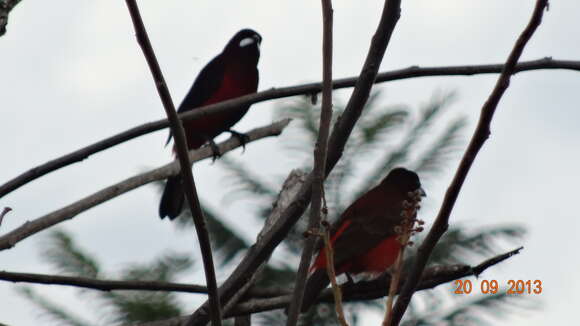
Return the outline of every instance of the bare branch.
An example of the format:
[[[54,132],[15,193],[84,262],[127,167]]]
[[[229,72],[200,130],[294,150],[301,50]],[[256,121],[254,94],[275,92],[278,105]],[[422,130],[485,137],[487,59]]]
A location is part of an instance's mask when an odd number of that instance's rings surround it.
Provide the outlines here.
[[[420,208],[420,203],[422,198],[425,194],[422,189],[419,189],[414,192],[409,194],[408,200],[403,201],[403,209],[401,213],[402,221],[394,230],[398,233],[397,240],[400,244],[399,252],[394,264],[391,268],[392,272],[390,273],[392,276],[389,292],[386,303],[385,315],[382,324],[384,326],[389,326],[391,322],[393,314],[393,303],[395,295],[398,293],[400,281],[403,273],[403,269],[404,255],[406,247],[411,246],[413,242],[409,239],[417,233],[422,231],[424,222],[417,219],[417,212]]]
[[[168,127],[168,119],[162,119],[137,126],[45,163],[30,169],[0,186],[0,198],[31,181],[58,169],[83,160],[94,154],[143,135]],[[180,119],[186,121],[212,114],[233,109],[241,105],[249,104],[293,96],[319,93],[322,89],[322,82],[272,89],[211,105],[198,109],[179,114]],[[466,76],[484,74],[500,73],[504,68],[503,64],[452,66],[446,67],[424,67],[414,66],[402,69],[384,72],[377,75],[375,83],[379,83],[412,78],[435,76]],[[554,60],[550,58],[536,60],[519,63],[514,70],[514,73],[525,71],[548,69],[562,69],[580,71],[580,61],[560,60]],[[350,77],[333,81],[333,89],[353,87],[359,77]]]
[[[301,188],[306,178],[306,174],[302,171],[297,169],[291,171],[282,186],[272,210],[271,214],[267,217],[262,229],[257,236],[258,242],[266,234],[268,233],[279,219],[285,208],[287,208],[291,203],[297,193]],[[227,315],[237,305],[239,301],[245,297],[247,291],[251,289],[256,280],[261,274],[266,265],[265,263],[262,263],[252,275],[234,295],[229,299],[227,304],[224,307],[224,315]]]
[[[82,212],[99,204],[136,188],[151,182],[165,179],[170,176],[179,174],[179,165],[176,161],[157,168],[134,176],[101,190],[71,204],[26,223],[12,231],[0,237],[0,251],[11,248],[20,241],[32,235],[59,223],[72,218]],[[262,138],[279,135],[288,124],[291,119],[286,119],[267,126],[254,129],[247,133],[249,137],[249,141],[255,141]],[[194,162],[213,156],[209,146],[189,152],[190,159]],[[231,138],[219,144],[219,149],[221,153],[225,153],[241,146],[239,139],[235,137]]]
[[[0,214],[0,227],[1,225],[3,220],[7,213],[9,213],[12,209],[9,207],[4,207],[3,211]]]
[[[103,291],[120,290],[166,291],[207,294],[207,287],[200,285],[196,285],[172,283],[157,281],[129,281],[109,280],[95,279],[82,277],[78,277],[54,275],[30,273],[17,273],[4,271],[0,271],[0,280],[15,282],[19,282],[56,285],[66,285]]]
[[[18,273],[0,271],[0,280],[15,282],[72,286],[104,291],[120,290],[163,291],[206,294],[207,290],[206,286],[154,281],[120,281],[95,279],[42,274]],[[508,252],[491,258],[475,266],[463,265],[452,265],[429,267],[423,273],[422,278],[417,288],[419,290],[431,289],[439,285],[447,283],[457,279],[472,276],[479,276],[488,268],[497,264],[519,253],[523,247]],[[291,289],[272,287],[274,288],[251,289],[247,295],[249,299],[233,308],[230,313],[225,313],[226,317],[242,315],[284,308],[288,305],[291,299]],[[342,287],[345,300],[350,302],[377,299],[388,295],[391,280],[390,275],[386,273],[377,279],[353,284],[348,284]],[[334,302],[333,294],[331,289],[326,289],[319,298],[319,302]],[[159,323],[159,325],[169,325],[169,319]],[[180,317],[185,321],[187,317]]]
[[[326,264],[327,274],[330,281],[333,297],[335,304],[335,310],[337,314],[339,323],[343,326],[349,326],[346,320],[342,303],[342,292],[337,282],[336,273],[334,266],[334,252],[330,238],[330,231],[327,226],[323,233],[324,247],[326,259]]]
[[[480,274],[488,268],[497,264],[520,252],[522,249],[521,247],[507,253],[496,256],[483,262],[476,266],[462,265],[457,265],[437,266],[428,268],[424,271],[417,290],[423,290],[435,288],[436,286],[450,282],[457,279]],[[342,287],[343,300],[349,302],[378,299],[388,295],[391,278],[389,274],[385,273],[380,278],[370,281],[351,284],[347,284]],[[226,317],[266,311],[285,308],[291,299],[291,295],[281,295],[283,296],[256,299],[252,299],[240,304]],[[319,302],[325,302],[330,303],[334,302],[332,289],[326,289],[319,297]]]
[[[69,286],[104,291],[122,290],[139,291],[152,291],[175,292],[198,294],[207,294],[207,287],[202,285],[175,283],[159,281],[116,280],[97,279],[84,277],[66,276],[46,274],[0,271],[0,280],[17,283],[25,283],[55,285]],[[273,287],[261,289],[252,289],[248,292],[248,296],[254,298],[274,297],[289,294],[289,290],[285,288],[280,288]]]
[[[430,231],[419,249],[409,276],[399,296],[395,306],[391,325],[398,325],[406,310],[430,255],[436,244],[448,228],[449,217],[456,201],[459,193],[467,175],[479,151],[490,134],[490,124],[496,109],[501,98],[509,86],[511,76],[514,72],[518,61],[527,43],[541,22],[544,11],[548,4],[548,0],[537,0],[535,8],[530,21],[516,42],[507,60],[503,70],[492,92],[482,108],[480,118],[469,145],[465,152],[450,186],[447,190],[440,210]]]
[[[378,27],[374,36],[359,78],[356,83],[355,88],[341,118],[335,123],[329,143],[325,172],[326,177],[338,161],[354,125],[360,116],[366,102],[391,36],[400,15],[400,0],[386,0]],[[265,234],[250,248],[245,256],[230,276],[220,287],[220,296],[225,304],[243,285],[249,276],[255,273],[258,268],[269,258],[274,249],[278,246],[301,216],[308,205],[311,196],[313,177],[312,172],[306,179],[303,185],[289,205],[272,227],[270,231]],[[191,316],[186,325],[205,325],[208,321],[207,302]]]
[[[4,35],[6,32],[6,27],[8,23],[8,18],[10,11],[22,0],[0,0],[0,37]]]
[[[323,68],[323,89],[321,113],[318,131],[318,137],[314,151],[314,165],[312,173],[313,178],[310,214],[308,225],[308,230],[313,230],[320,227],[322,203],[324,195],[324,184],[328,145],[328,140],[331,121],[333,112],[332,109],[332,71],[333,49],[333,12],[331,0],[321,0],[322,7],[323,27],[323,44],[322,48]],[[292,303],[290,305],[288,313],[287,326],[296,326],[301,309],[310,262],[314,253],[318,237],[312,236],[306,240],[297,273]],[[343,320],[345,315],[339,313]]]
[[[180,162],[184,193],[193,219],[198,240],[203,263],[205,276],[209,294],[210,314],[213,326],[221,326],[221,310],[213,257],[209,235],[204,214],[201,208],[191,167],[191,162],[189,158],[187,142],[184,128],[178,116],[162,73],[151,44],[144,25],[137,5],[136,0],[126,0],[126,1],[136,33],[137,40],[144,54],[154,79],[156,87],[162,102],[171,127],[171,132],[174,138],[176,155]]]

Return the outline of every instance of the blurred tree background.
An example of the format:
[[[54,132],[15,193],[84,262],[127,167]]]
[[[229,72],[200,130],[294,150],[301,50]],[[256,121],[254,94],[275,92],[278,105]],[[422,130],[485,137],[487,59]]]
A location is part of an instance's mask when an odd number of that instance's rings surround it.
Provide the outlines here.
[[[326,181],[325,190],[330,222],[337,218],[349,204],[379,181],[395,166],[402,166],[417,171],[429,196],[429,184],[448,167],[451,159],[456,158],[465,141],[463,133],[467,121],[463,116],[451,117],[444,112],[454,98],[453,94],[435,95],[421,108],[414,110],[403,105],[389,106],[382,104],[383,95],[375,91],[369,99],[365,113],[356,124],[343,156]],[[60,325],[83,326],[119,324],[150,321],[189,314],[177,297],[183,295],[169,292],[125,291],[106,292],[78,289],[79,298],[102,316],[101,320],[88,321],[36,292],[30,286],[19,286],[17,291],[36,305],[45,317]],[[509,296],[501,291],[496,294],[472,294],[468,298],[456,295],[447,288],[440,287],[432,290],[417,292],[402,325],[498,325],[508,314],[536,307],[535,302],[523,295]],[[42,246],[42,256],[55,271],[62,275],[128,280],[154,280],[172,282],[182,273],[203,272],[200,267],[193,269],[195,257],[188,253],[169,252],[145,264],[129,264],[116,273],[105,273],[101,263],[81,248],[70,235],[62,231],[52,231]],[[431,256],[430,264],[473,264],[505,250],[506,244],[519,244],[525,234],[525,228],[519,225],[499,226],[475,230],[455,224],[446,233]],[[311,170],[313,146],[316,140],[320,108],[311,97],[298,97],[275,109],[275,117],[294,117],[293,123],[280,138],[285,159],[293,160],[305,171]],[[226,155],[216,162],[229,173],[224,183],[229,192],[224,195],[224,202],[231,202],[242,198],[256,203],[255,215],[264,219],[268,216],[285,176],[261,176],[240,160]],[[272,259],[256,285],[260,287],[275,286],[291,289],[302,248],[303,235],[307,221],[303,217],[276,252],[285,256],[283,260]],[[228,219],[217,211],[206,206],[205,211],[211,236],[217,269],[231,269],[239,258],[251,244],[228,226]],[[301,325],[336,325],[333,306],[321,304],[301,317]],[[359,325],[362,314],[371,310],[383,313],[384,300],[377,300],[346,304],[345,309],[351,325]],[[256,314],[252,319],[253,324],[266,325],[285,325],[285,318],[281,310]],[[177,229],[194,232],[190,212],[185,212],[174,222]],[[334,118],[340,117],[343,106],[338,99],[334,99]],[[413,254],[413,248],[408,250],[407,263]],[[418,217],[431,220],[420,212]]]

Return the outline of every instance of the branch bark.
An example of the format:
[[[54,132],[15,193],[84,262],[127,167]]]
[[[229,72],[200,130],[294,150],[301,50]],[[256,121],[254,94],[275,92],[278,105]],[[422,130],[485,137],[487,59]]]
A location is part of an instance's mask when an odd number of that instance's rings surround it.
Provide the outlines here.
[[[28,183],[42,176],[66,166],[83,160],[94,154],[143,135],[168,127],[168,119],[162,119],[137,126],[45,163],[32,168],[10,180],[0,186],[0,198]],[[191,111],[179,114],[180,119],[186,121],[207,115],[229,110],[244,104],[251,104],[275,99],[308,94],[316,94],[322,90],[322,82],[280,88],[276,88],[211,105]],[[482,74],[502,73],[504,64],[491,64],[489,65],[477,65],[438,67],[424,67],[414,66],[402,69],[384,72],[377,75],[375,83],[379,83],[412,78],[443,76],[468,76]],[[560,60],[555,60],[548,58],[518,63],[513,73],[545,69],[562,69],[576,71],[580,71],[580,61]],[[358,76],[334,80],[332,84],[334,89],[353,87],[358,79]]]
[[[22,0],[0,0],[0,37],[4,35],[6,32],[6,27],[8,23],[8,19],[10,11],[14,10],[12,9]]]
[[[54,275],[22,273],[15,273],[0,271],[0,280],[12,282],[20,282],[38,284],[65,285],[104,291],[120,290],[155,291],[166,291],[192,293],[207,293],[207,287],[200,285],[146,281],[118,281]],[[522,247],[486,260],[476,266],[462,265],[451,265],[430,267],[424,271],[417,290],[431,289],[439,285],[447,283],[457,279],[469,276],[479,276],[488,268],[497,264],[519,253],[524,248]],[[246,297],[246,301],[235,306],[231,311],[226,313],[224,317],[242,316],[254,313],[286,308],[291,299],[291,289],[273,287],[275,288],[251,289]],[[344,299],[349,302],[376,299],[386,296],[389,291],[390,275],[386,273],[374,280],[342,286]],[[161,321],[139,324],[139,326],[159,326],[180,325],[188,320],[186,316]],[[331,289],[326,289],[320,297],[318,301],[332,303],[334,299]]]
[[[3,220],[7,213],[8,214],[12,209],[9,207],[4,207],[4,208],[0,214],[0,227],[1,225]]]
[[[482,107],[479,121],[450,186],[447,190],[442,205],[431,229],[419,249],[410,273],[399,296],[395,306],[391,325],[398,325],[406,310],[433,249],[441,237],[447,231],[449,218],[462,186],[471,167],[479,151],[490,134],[490,125],[497,107],[502,96],[509,86],[511,76],[514,72],[518,61],[527,43],[541,22],[544,11],[548,4],[548,0],[537,0],[531,19],[517,40],[507,60],[503,70],[491,94]]]
[[[126,0],[127,5],[132,19],[138,42],[143,52],[154,79],[156,87],[162,102],[171,127],[171,131],[174,137],[175,149],[180,164],[183,183],[183,189],[193,219],[201,253],[205,276],[209,294],[209,302],[212,325],[221,326],[221,310],[215,270],[212,253],[210,238],[205,219],[198,196],[189,158],[187,142],[184,128],[178,116],[162,73],[146,31],[137,5],[136,0]]]
[[[329,140],[329,146],[325,171],[326,177],[338,161],[354,125],[358,119],[365,105],[378,72],[379,67],[396,24],[400,15],[400,0],[386,0],[378,27],[372,40],[368,54],[352,94],[341,118],[335,123],[332,134]],[[263,262],[267,260],[273,251],[285,237],[293,226],[301,216],[308,205],[311,194],[313,177],[311,172],[290,205],[284,211],[280,217],[268,232],[248,250],[247,254],[220,288],[220,296],[225,304],[243,285],[248,277],[254,273]],[[191,316],[186,325],[205,325],[208,321],[207,302]]]
[[[520,252],[523,248],[521,247],[509,252],[491,258],[483,262],[476,266],[462,265],[455,265],[437,266],[426,269],[423,274],[417,289],[422,290],[431,289],[460,278],[471,276],[477,276],[490,267],[499,263]],[[365,300],[370,300],[382,298],[388,295],[391,279],[389,274],[385,273],[378,279],[366,282],[361,282],[342,286],[343,301],[347,302],[353,302]],[[276,297],[255,299],[249,300],[245,303],[238,305],[236,309],[231,312],[232,316],[237,315],[267,311],[286,307],[290,300],[290,294]],[[333,303],[334,299],[332,289],[326,289],[319,298],[319,302]]]
[[[478,276],[488,268],[497,264],[519,253],[523,248],[521,247],[511,251],[491,258],[475,266],[465,265],[460,264],[454,265],[437,266],[428,268],[424,271],[417,290],[421,290],[432,289],[438,286],[452,281],[458,279],[471,276]],[[276,289],[272,292],[267,289],[262,289],[262,291],[269,292],[273,294],[278,293],[278,295],[267,297],[252,297],[243,303],[238,304],[233,310],[224,315],[226,318],[286,308],[290,302],[292,296],[288,290],[283,290]],[[350,302],[378,299],[388,295],[391,279],[389,274],[385,273],[380,277],[372,281],[360,282],[342,286],[342,292],[344,296],[344,300]],[[165,320],[133,325],[134,326],[166,326],[181,325],[187,321],[187,317],[184,316]],[[319,298],[318,302],[334,303],[332,289],[326,289]]]
[[[28,221],[21,226],[6,234],[0,237],[0,251],[11,248],[19,242],[30,236],[71,218],[97,205],[150,182],[167,179],[166,178],[179,173],[179,163],[175,161],[147,172],[136,175],[101,190],[62,208],[30,221]],[[249,137],[248,143],[267,137],[279,135],[288,124],[291,119],[286,119],[267,126],[254,129],[247,133]],[[213,156],[210,147],[204,147],[189,153],[191,161],[195,162]],[[223,154],[241,146],[240,140],[236,137],[231,138],[219,144],[219,150]]]
[[[208,290],[206,286],[175,283],[170,283],[154,281],[123,281],[95,279],[44,274],[18,273],[0,271],[0,280],[18,283],[19,282],[37,284],[64,285],[103,291],[122,290],[159,291],[206,294]],[[439,285],[461,278],[471,276],[479,276],[488,268],[504,261],[520,252],[524,248],[521,247],[506,253],[492,257],[475,266],[463,265],[453,265],[437,266],[426,269],[423,274],[417,290],[431,289]],[[226,317],[236,316],[284,308],[291,302],[291,290],[284,288],[274,288],[251,289],[246,296],[246,301],[233,308],[230,313],[225,313]],[[390,274],[386,273],[374,280],[361,282],[342,286],[345,301],[349,302],[376,299],[383,297],[388,294],[391,281]],[[331,289],[326,289],[320,297],[318,302],[335,302]]]
[[[312,190],[310,214],[308,226],[308,230],[314,230],[320,227],[321,218],[322,202],[324,198],[324,184],[328,145],[328,140],[330,127],[332,116],[332,91],[333,31],[333,10],[331,0],[321,0],[323,23],[323,44],[322,48],[323,68],[323,86],[322,103],[317,142],[314,151],[314,160]],[[314,253],[317,241],[317,237],[311,235],[305,243],[296,277],[294,292],[292,300],[288,312],[287,326],[296,326],[301,309],[310,262]]]

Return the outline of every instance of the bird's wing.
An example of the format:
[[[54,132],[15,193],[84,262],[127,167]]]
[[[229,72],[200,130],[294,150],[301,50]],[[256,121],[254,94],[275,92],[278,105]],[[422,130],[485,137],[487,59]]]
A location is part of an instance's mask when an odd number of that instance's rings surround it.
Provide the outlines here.
[[[383,192],[373,189],[353,203],[342,215],[339,224],[350,223],[347,227],[338,228],[339,234],[334,234],[335,239],[333,245],[335,265],[338,269],[343,264],[348,261],[367,252],[381,243],[384,239],[397,235],[394,229],[397,224],[401,222],[402,199],[396,195],[386,197]]]
[[[210,98],[219,88],[222,82],[224,75],[224,65],[221,54],[213,59],[201,70],[189,91],[179,107],[178,112],[179,113],[195,109],[195,108],[200,106]],[[166,144],[168,144],[172,137],[171,129]]]

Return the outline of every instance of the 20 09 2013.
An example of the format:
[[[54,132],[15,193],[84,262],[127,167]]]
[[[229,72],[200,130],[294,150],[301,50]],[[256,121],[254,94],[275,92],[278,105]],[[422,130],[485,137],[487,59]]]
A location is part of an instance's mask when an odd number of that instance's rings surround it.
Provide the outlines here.
[[[540,294],[543,290],[541,280],[508,280],[507,283],[508,287],[507,294]],[[484,280],[486,279],[480,281],[480,292],[484,294],[497,294],[500,290],[499,282],[496,280]],[[455,294],[470,294],[473,290],[473,284],[471,280],[455,280]]]

